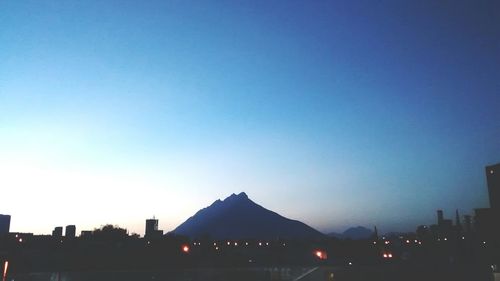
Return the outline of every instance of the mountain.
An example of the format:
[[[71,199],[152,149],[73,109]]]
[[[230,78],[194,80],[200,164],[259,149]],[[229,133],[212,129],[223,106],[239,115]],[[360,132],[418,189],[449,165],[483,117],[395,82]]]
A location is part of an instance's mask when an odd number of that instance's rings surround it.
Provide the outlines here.
[[[251,238],[255,239],[296,238],[323,238],[325,235],[314,229],[299,221],[288,219],[257,204],[250,200],[246,194],[243,192],[237,195],[233,194],[222,201],[218,200],[209,206],[199,211],[176,228],[173,233],[180,235],[184,235],[194,238],[200,238],[206,236],[215,239],[238,239]]]
[[[356,226],[358,227],[352,227],[348,229],[342,233],[332,233],[328,234],[328,236],[337,237],[335,238],[344,239],[351,239],[353,240],[366,239],[370,238],[373,234],[373,231],[367,228],[360,226]]]

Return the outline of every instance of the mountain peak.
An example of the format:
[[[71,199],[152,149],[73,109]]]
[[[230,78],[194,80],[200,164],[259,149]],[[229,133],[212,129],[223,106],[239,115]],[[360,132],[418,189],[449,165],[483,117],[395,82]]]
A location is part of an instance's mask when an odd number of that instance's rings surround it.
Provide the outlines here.
[[[242,192],[237,195],[234,193],[232,194],[228,197],[223,200],[223,202],[233,201],[234,200],[238,200],[249,199],[246,193],[244,192]]]
[[[215,239],[236,239],[249,238],[270,239],[279,237],[288,238],[323,238],[323,234],[299,221],[291,220],[271,211],[266,209],[249,199],[245,191],[238,194],[232,194],[223,200],[218,200],[208,207],[202,209],[176,228],[173,233],[194,237],[211,237]]]
[[[374,233],[373,231],[365,227],[361,226],[356,226],[358,227],[353,227],[349,228],[342,233],[332,233],[328,235],[331,236],[342,239],[354,239],[352,240],[366,239],[370,238]]]

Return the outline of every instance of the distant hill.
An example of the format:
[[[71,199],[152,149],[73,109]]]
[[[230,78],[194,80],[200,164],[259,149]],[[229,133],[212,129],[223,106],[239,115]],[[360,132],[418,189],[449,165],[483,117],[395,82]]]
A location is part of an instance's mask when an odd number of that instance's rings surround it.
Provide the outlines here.
[[[349,228],[345,231],[342,233],[335,233],[335,232],[328,234],[328,236],[335,237],[341,239],[353,239],[351,240],[367,239],[371,237],[374,234],[373,231],[367,228],[360,226],[356,226],[358,227],[353,227]]]
[[[173,233],[180,235],[184,235],[194,238],[209,237],[215,239],[237,239],[252,238],[256,239],[297,238],[323,238],[327,236],[299,221],[288,219],[257,204],[250,200],[246,194],[243,192],[237,195],[233,194],[222,201],[218,200],[209,206],[199,211],[175,229]]]

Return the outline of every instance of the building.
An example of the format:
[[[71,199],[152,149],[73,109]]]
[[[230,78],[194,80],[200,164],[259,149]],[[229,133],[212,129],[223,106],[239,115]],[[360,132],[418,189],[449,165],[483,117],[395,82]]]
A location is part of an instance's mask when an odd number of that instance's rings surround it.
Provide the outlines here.
[[[75,238],[76,236],[76,226],[74,225],[69,225],[67,226],[66,227],[65,232],[65,236],[68,238]]]
[[[438,220],[437,229],[437,237],[440,238],[446,238],[451,237],[451,236],[454,232],[453,221],[450,219],[445,219],[444,216],[443,210],[437,210],[437,222]]]
[[[9,215],[4,215],[0,214],[0,235],[4,235],[9,233],[10,231],[10,226],[11,216]]]
[[[500,214],[500,163],[494,165],[486,167],[486,174],[488,190],[489,195],[490,207],[495,210],[495,213]]]
[[[470,215],[464,215],[464,223],[465,229],[464,229],[466,233],[470,233],[472,230],[472,219]]]
[[[152,234],[156,231],[158,230],[158,220],[154,218],[152,219],[147,219],[146,222],[145,235],[146,237],[151,235]]]
[[[475,210],[474,223],[474,227],[478,235],[481,239],[488,240],[492,240],[496,235],[497,230],[495,226],[495,217],[492,208],[477,208]]]
[[[59,238],[62,237],[63,233],[63,227],[59,226],[60,227],[55,227],[53,231],[52,232],[52,236],[55,237]]]
[[[81,231],[80,237],[83,238],[87,238],[92,237],[92,231],[84,230],[85,231]]]
[[[421,240],[425,240],[431,238],[431,234],[429,227],[428,227],[425,225],[419,225],[416,230],[416,234],[417,238]]]
[[[24,243],[28,241],[32,240],[33,236],[34,237],[33,233],[24,233],[14,232],[16,233],[11,232],[7,235],[12,239],[13,239],[19,243]]]
[[[455,226],[460,229],[462,228],[461,222],[460,220],[460,216],[457,208],[455,215]]]
[[[153,217],[152,219],[147,219],[146,222],[145,234],[145,238],[158,238],[162,236],[164,231],[158,230],[158,220]]]
[[[437,223],[439,226],[443,224],[444,217],[443,212],[443,210],[437,210],[437,221],[438,219]]]
[[[490,207],[491,208],[481,208],[475,209],[474,222],[474,227],[479,237],[484,240],[495,240],[500,242],[500,171],[500,163],[485,167]]]

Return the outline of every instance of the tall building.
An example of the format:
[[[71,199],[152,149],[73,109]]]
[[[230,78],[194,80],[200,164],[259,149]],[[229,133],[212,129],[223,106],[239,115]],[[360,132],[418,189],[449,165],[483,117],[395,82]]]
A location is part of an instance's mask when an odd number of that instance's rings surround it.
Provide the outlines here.
[[[11,216],[9,215],[4,215],[0,214],[0,235],[8,234],[10,230],[10,226]]]
[[[152,219],[147,219],[146,221],[145,236],[149,236],[153,233],[158,230],[158,220],[154,218]]]
[[[76,234],[76,226],[74,225],[69,225],[67,226],[66,227],[65,232],[65,236],[68,238],[75,238]]]
[[[439,226],[443,224],[444,217],[443,212],[442,210],[437,210],[437,214],[438,224]]]
[[[162,236],[164,231],[158,230],[158,220],[153,217],[153,219],[148,219],[146,220],[145,237],[148,238],[157,238]]]
[[[486,174],[488,189],[490,205],[491,208],[495,210],[495,213],[500,213],[500,163],[494,165],[486,167]]]
[[[63,231],[63,227],[59,226],[60,227],[55,227],[53,231],[52,232],[52,236],[54,237],[58,237],[58,238],[62,237]]]
[[[472,219],[470,215],[464,215],[464,219],[465,231],[466,233],[470,233],[472,230]]]
[[[485,168],[488,190],[489,199],[490,203],[490,210],[487,215],[483,215],[483,219],[479,218],[479,223],[481,227],[489,232],[490,239],[493,239],[500,243],[500,163],[496,164],[492,165]]]
[[[456,211],[455,225],[457,228],[461,228],[460,216],[459,215],[458,208]]]
[[[438,237],[442,238],[446,238],[450,236],[453,232],[453,221],[450,219],[444,219],[444,215],[443,210],[437,210],[437,220],[438,218],[437,231]]]
[[[496,236],[495,218],[492,208],[475,208],[474,224],[475,230],[479,237],[483,239],[490,240]]]

